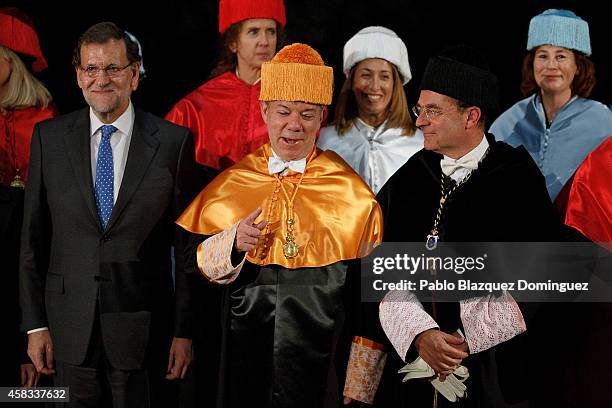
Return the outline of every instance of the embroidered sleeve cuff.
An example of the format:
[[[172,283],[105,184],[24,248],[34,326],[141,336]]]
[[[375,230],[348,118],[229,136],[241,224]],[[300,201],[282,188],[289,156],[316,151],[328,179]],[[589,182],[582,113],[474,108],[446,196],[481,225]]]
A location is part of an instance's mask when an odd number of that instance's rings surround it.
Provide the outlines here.
[[[383,329],[399,355],[404,362],[408,351],[416,336],[426,330],[439,327],[435,321],[423,308],[416,295],[409,291],[391,291],[386,294],[379,307],[379,316]]]
[[[357,401],[369,404],[373,404],[375,395],[382,375],[386,360],[386,354],[382,345],[368,339],[356,336],[353,340],[347,370],[346,380],[343,395]]]
[[[233,248],[238,222],[229,228],[207,239],[198,246],[197,255],[197,261],[198,267],[203,275],[212,282],[218,284],[228,284],[234,281],[237,277],[246,259],[246,252],[242,260],[237,266],[233,266],[231,260],[231,254]]]
[[[499,296],[489,295],[460,301],[460,314],[469,348],[471,354],[486,350],[510,339],[526,331],[526,324],[518,305],[512,296],[508,292],[504,292]]]

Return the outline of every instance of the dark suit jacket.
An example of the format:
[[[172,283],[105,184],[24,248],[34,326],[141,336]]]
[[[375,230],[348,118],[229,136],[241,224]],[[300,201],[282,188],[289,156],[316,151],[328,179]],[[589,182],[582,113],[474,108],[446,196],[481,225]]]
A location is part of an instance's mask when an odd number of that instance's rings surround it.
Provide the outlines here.
[[[48,326],[52,337],[55,359],[70,364],[81,364],[85,358],[96,314],[99,313],[101,334],[106,354],[113,367],[124,369],[139,369],[145,366],[147,356],[161,333],[173,334],[168,326],[174,319],[174,336],[191,337],[187,285],[185,281],[182,242],[174,221],[194,196],[194,153],[193,140],[188,130],[136,109],[132,136],[122,183],[106,230],[102,230],[96,208],[91,168],[89,108],[37,124],[34,130],[31,148],[30,175],[26,190],[20,266],[20,292],[23,314],[22,331]],[[176,297],[173,286],[171,247],[175,243]]]

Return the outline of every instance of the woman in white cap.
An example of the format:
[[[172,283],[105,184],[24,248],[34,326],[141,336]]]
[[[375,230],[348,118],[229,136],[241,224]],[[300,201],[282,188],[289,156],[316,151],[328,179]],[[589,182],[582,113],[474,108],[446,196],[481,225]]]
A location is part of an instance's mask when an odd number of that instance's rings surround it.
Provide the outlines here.
[[[494,122],[490,130],[497,138],[514,146],[522,145],[527,149],[545,177],[548,191],[552,200],[564,198],[558,195],[586,156],[612,134],[612,112],[601,103],[588,99],[595,84],[594,64],[587,58],[591,53],[588,23],[568,10],[549,9],[530,20],[527,49],[529,53],[524,57],[521,90],[527,98],[520,101],[505,112]]]
[[[423,137],[421,131],[417,130],[411,117],[403,87],[412,78],[405,44],[394,32],[384,27],[372,26],[361,30],[345,43],[343,55],[343,66],[346,79],[340,93],[335,110],[335,118],[333,124],[322,130],[317,145],[324,150],[332,150],[339,154],[366,182],[376,194],[388,179],[415,153],[423,148]]]

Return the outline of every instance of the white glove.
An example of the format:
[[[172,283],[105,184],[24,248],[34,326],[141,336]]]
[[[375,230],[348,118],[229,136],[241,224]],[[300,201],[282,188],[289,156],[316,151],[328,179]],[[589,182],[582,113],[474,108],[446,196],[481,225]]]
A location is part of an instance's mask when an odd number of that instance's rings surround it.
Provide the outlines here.
[[[455,402],[458,398],[462,398],[465,396],[467,388],[463,382],[469,377],[469,374],[464,366],[459,366],[455,371],[446,377],[445,381],[441,381],[437,378],[431,380],[432,385],[448,400],[451,402]],[[464,377],[456,372],[461,369],[466,371],[462,372],[461,373],[466,375]]]
[[[464,366],[459,366],[450,374],[446,377],[445,381],[440,381],[433,369],[419,356],[417,359],[403,367],[397,372],[405,375],[402,381],[405,382],[411,379],[418,378],[425,378],[429,379],[434,388],[448,400],[454,402],[465,396],[467,389],[464,382],[469,376],[468,369]]]
[[[435,377],[435,372],[420,356],[412,362],[408,364],[399,370],[398,373],[402,374],[405,373],[405,375],[402,381],[405,382],[411,379],[418,378],[426,378]]]

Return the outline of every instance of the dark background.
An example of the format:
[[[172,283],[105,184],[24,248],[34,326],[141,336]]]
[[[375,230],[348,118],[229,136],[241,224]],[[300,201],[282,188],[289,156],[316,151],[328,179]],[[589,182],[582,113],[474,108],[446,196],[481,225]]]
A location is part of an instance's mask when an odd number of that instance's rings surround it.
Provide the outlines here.
[[[595,64],[598,81],[591,98],[612,105],[612,63],[609,25],[611,20],[605,0],[593,1],[434,1],[429,0],[415,1],[403,0],[375,1],[319,0],[305,1],[285,0],[287,16],[286,42],[305,42],[319,51],[327,64],[335,68],[336,94],[342,84],[342,49],[345,42],[361,28],[371,25],[383,25],[395,31],[407,45],[413,78],[405,87],[410,105],[416,101],[418,84],[428,58],[449,45],[460,43],[472,45],[485,53],[500,82],[502,110],[523,98],[519,90],[521,64],[525,51],[529,19],[549,8],[565,8],[573,11],[589,23],[593,53],[591,58]],[[50,67],[39,76],[48,86],[60,111],[64,113],[83,107],[84,103],[70,62],[73,49],[81,33],[94,23],[110,20],[136,35],[142,45],[147,76],[134,98],[139,106],[162,117],[181,98],[207,79],[216,59],[218,47],[218,0],[179,0],[158,2],[144,1],[106,0],[80,1],[0,0],[0,5],[20,7],[34,20],[43,50]]]

